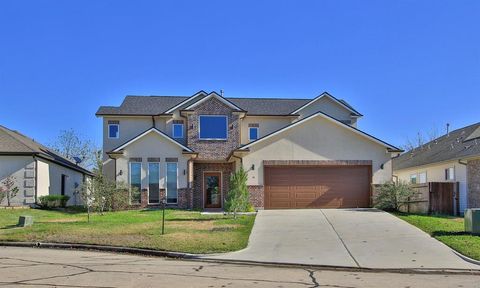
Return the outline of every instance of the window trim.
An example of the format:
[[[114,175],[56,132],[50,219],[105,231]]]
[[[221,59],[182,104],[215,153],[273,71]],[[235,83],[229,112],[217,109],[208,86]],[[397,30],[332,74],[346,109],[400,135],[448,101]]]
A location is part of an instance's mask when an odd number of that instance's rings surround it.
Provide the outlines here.
[[[107,134],[108,132],[108,138],[111,139],[119,139],[120,133],[120,125],[118,124],[108,124],[108,129]],[[111,137],[110,132],[110,127],[113,126],[117,126],[117,136],[115,137]]]
[[[179,176],[178,171],[179,167],[178,162],[166,162],[165,165],[165,203],[168,205],[178,205],[178,196],[179,184],[179,180],[178,182]],[[177,193],[176,202],[168,202],[168,164],[176,164],[176,175],[177,189]]]
[[[445,180],[448,181],[455,181],[456,174],[455,167],[448,167],[446,168],[445,169]],[[452,171],[452,173],[450,173],[450,168]],[[453,174],[453,178],[452,176]]]
[[[259,127],[247,127],[249,128],[248,131],[248,135],[249,141],[254,141],[259,139],[260,138],[259,133]],[[253,139],[249,136],[251,136],[250,131],[252,129],[256,129],[257,131],[257,138],[255,139]]]
[[[132,164],[140,164],[140,202],[138,203],[133,203],[136,204],[141,204],[141,199],[142,181],[142,162],[129,162],[129,172],[128,170],[129,175],[128,179],[129,187],[129,201],[130,205],[134,205],[132,203],[132,193],[131,195],[132,187],[132,183],[131,179],[132,175]]]
[[[161,192],[161,187],[160,183],[161,175],[161,167],[160,162],[148,162],[147,165],[147,174],[148,190],[147,201],[149,205],[152,204],[160,204],[161,202],[161,196],[160,198]],[[159,201],[157,202],[150,202],[150,164],[158,164],[158,181],[159,197]]]
[[[201,140],[224,140],[222,141],[228,140],[228,116],[226,115],[199,115],[198,118],[198,139]],[[201,135],[201,118],[204,117],[221,117],[225,118],[225,124],[226,134],[226,138],[202,138]]]
[[[422,171],[424,172],[419,172],[418,175],[418,182],[416,183],[420,184],[424,184],[428,183],[428,175],[427,171]],[[421,182],[421,176],[419,175],[424,174],[425,174],[425,182]]]
[[[184,124],[182,123],[176,123],[172,124],[172,138],[177,139],[183,139],[184,137]],[[175,135],[175,126],[181,126],[181,135],[177,137]]]

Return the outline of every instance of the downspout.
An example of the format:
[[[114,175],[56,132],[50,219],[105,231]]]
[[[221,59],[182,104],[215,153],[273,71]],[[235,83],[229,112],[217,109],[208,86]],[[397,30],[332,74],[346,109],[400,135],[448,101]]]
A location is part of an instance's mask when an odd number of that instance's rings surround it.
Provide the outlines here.
[[[156,126],[156,124],[154,116],[152,116],[152,128],[155,128]]]

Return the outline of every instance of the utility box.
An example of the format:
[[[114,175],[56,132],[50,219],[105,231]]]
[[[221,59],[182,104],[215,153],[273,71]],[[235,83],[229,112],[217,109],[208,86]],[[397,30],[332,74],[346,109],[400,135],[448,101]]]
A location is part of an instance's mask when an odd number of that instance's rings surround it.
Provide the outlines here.
[[[467,209],[464,215],[465,231],[475,235],[480,235],[480,208],[476,208],[474,209]]]
[[[33,217],[31,216],[20,216],[19,219],[17,226],[20,227],[25,227],[33,225]]]

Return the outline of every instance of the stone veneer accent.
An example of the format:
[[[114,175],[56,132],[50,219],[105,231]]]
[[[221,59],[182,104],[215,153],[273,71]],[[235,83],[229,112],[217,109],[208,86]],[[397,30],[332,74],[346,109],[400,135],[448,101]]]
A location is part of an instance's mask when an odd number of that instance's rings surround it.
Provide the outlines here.
[[[467,184],[468,182],[467,202],[468,208],[480,208],[480,160],[472,160],[467,162]]]
[[[230,180],[230,176],[234,169],[233,163],[194,163],[194,167],[193,196],[193,209],[204,209],[204,202],[203,179],[203,172],[222,172],[222,200],[224,200],[228,192]],[[223,209],[223,202],[222,207]]]
[[[264,207],[264,186],[262,185],[248,185],[249,197],[250,203],[257,209],[263,209]]]
[[[233,113],[232,109],[214,97],[195,107],[192,112],[188,114],[187,129],[187,146],[199,153],[197,159],[198,160],[225,160],[232,150],[236,149],[240,143],[240,128],[239,115]],[[199,140],[199,115],[226,115],[228,119],[227,135],[228,134],[227,140]]]

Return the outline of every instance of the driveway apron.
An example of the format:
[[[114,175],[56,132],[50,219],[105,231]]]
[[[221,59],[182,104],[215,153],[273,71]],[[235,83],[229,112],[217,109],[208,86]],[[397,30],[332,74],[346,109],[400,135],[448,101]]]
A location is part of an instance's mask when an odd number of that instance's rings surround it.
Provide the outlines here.
[[[299,209],[297,210],[267,210],[259,211],[246,249],[240,251],[218,255],[210,255],[203,258],[228,260],[255,261],[269,263],[303,264],[345,267],[380,268],[385,269],[419,268],[432,269],[480,269],[480,266],[465,261],[457,255],[448,247],[417,228],[388,213],[374,209]]]

